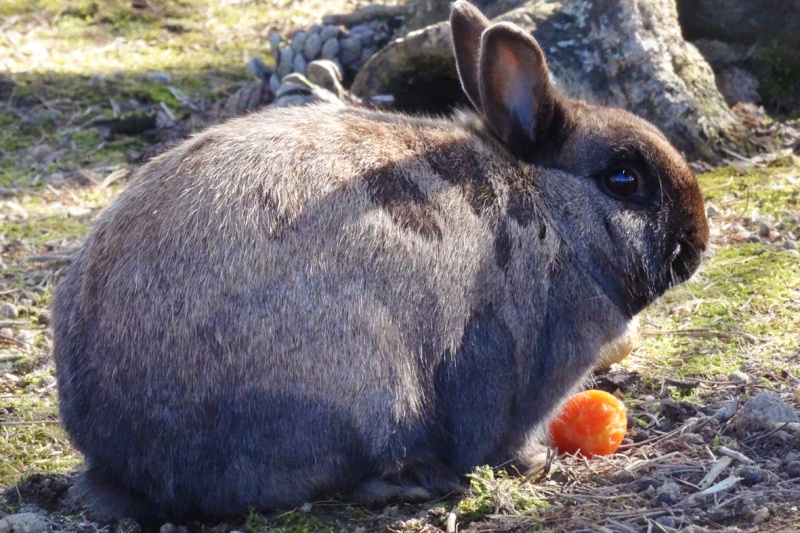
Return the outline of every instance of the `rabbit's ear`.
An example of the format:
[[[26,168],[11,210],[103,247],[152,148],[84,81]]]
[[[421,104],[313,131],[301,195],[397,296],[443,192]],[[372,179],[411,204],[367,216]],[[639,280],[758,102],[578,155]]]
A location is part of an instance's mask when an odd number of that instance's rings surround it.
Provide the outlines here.
[[[554,111],[555,101],[548,74],[548,70],[543,52],[533,37],[511,23],[497,23],[483,33],[480,52],[479,73],[481,99],[483,114],[496,135],[512,149],[538,141],[536,133],[546,131]]]
[[[482,104],[480,98],[480,86],[478,74],[479,70],[479,56],[481,40],[481,35],[489,26],[489,20],[475,7],[464,0],[458,0],[452,6],[450,20],[454,51],[458,73],[464,90],[474,107],[480,111]]]

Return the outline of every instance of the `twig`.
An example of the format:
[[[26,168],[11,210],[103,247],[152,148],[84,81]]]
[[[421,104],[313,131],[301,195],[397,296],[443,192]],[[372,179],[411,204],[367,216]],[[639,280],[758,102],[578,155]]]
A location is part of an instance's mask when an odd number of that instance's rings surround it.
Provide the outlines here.
[[[726,456],[719,459],[700,482],[698,486],[703,490],[707,489],[714,482],[724,469],[728,467],[732,461],[732,458]]]
[[[724,455],[726,455],[746,464],[754,465],[755,462],[743,454],[739,452],[735,451],[724,446],[719,447],[719,452]]]
[[[55,262],[70,263],[74,260],[74,255],[58,254],[39,254],[35,255],[29,256],[24,260],[34,262],[46,262],[51,261]]]
[[[20,347],[33,346],[25,342],[0,334],[0,343],[12,344]]]
[[[16,421],[0,422],[0,427],[5,426],[21,426],[42,424],[43,425],[57,425],[61,422],[57,420],[40,420],[38,421]]]
[[[692,495],[691,494],[689,498],[705,496],[717,493],[722,491],[727,490],[733,487],[740,482],[743,478],[736,476],[732,475],[727,478],[706,489]]]
[[[706,338],[711,337],[720,338],[726,340],[739,336],[748,342],[757,342],[759,338],[748,333],[735,331],[729,332],[714,331],[707,329],[686,329],[684,330],[643,331],[639,333],[643,337],[658,337],[664,335],[686,336],[693,337],[702,337]]]

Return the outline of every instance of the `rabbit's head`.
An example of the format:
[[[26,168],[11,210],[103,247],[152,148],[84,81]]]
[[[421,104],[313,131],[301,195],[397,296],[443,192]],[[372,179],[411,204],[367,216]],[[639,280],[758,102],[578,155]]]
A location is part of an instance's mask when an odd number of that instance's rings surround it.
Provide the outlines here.
[[[626,314],[632,316],[672,286],[688,279],[697,270],[709,236],[701,194],[695,179],[684,159],[654,126],[624,110],[590,105],[563,95],[551,82],[544,55],[535,39],[515,25],[503,22],[492,25],[475,7],[462,0],[453,5],[451,23],[457,67],[465,91],[489,131],[518,161],[530,178],[522,186],[533,189],[547,209],[548,222],[574,250],[573,258],[590,272],[593,279]],[[522,205],[517,221],[526,224],[525,209]]]

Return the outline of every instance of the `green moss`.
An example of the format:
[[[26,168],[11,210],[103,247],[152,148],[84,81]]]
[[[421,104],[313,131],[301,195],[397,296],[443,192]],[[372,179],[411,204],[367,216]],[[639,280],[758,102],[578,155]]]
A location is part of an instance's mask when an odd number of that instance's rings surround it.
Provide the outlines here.
[[[466,521],[478,520],[496,511],[499,506],[510,507],[514,513],[524,515],[536,515],[537,511],[549,505],[543,497],[537,493],[533,486],[525,482],[524,478],[511,476],[503,471],[495,471],[487,466],[475,468],[473,473],[468,475],[470,482],[470,490],[467,496],[461,499],[456,507],[460,517]]]
[[[1,231],[8,240],[20,239],[37,247],[49,241],[86,234],[91,226],[91,222],[87,220],[58,215],[52,215],[24,221],[5,222]]]
[[[25,473],[31,471],[62,472],[80,463],[81,458],[69,445],[68,437],[62,428],[55,423],[58,419],[56,396],[41,396],[37,394],[26,394],[21,387],[14,394],[3,400],[3,406],[14,414],[10,424],[4,424],[2,438],[0,438],[0,455],[3,459],[0,463],[0,489],[10,486],[19,481]],[[27,381],[23,380],[21,385],[27,385]]]
[[[645,312],[645,323],[652,324],[659,333],[644,338],[638,353],[647,359],[669,367],[680,378],[699,376],[707,377],[736,370],[743,360],[770,362],[776,368],[783,368],[796,347],[797,336],[789,332],[800,334],[800,301],[797,296],[800,285],[800,262],[796,253],[775,251],[770,247],[759,244],[741,244],[720,248],[706,262],[698,279],[668,293]]]
[[[797,207],[800,200],[800,191],[796,183],[796,173],[797,165],[791,155],[787,161],[786,157],[776,168],[739,170],[728,168],[722,168],[697,177],[706,202],[720,205],[729,208],[742,215],[748,215],[754,208],[763,214],[774,214],[785,210],[789,207]]]

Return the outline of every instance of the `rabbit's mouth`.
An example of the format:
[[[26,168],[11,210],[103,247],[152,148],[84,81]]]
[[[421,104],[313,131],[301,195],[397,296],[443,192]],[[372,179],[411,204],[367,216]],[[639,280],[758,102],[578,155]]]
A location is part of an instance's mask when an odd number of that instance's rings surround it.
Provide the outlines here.
[[[701,262],[703,250],[698,249],[695,244],[684,238],[679,239],[671,255],[670,266],[670,274],[669,287],[673,287],[691,278],[698,268]]]

